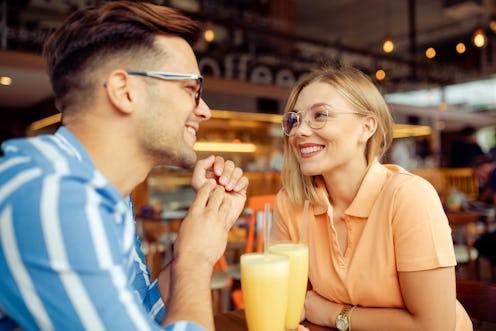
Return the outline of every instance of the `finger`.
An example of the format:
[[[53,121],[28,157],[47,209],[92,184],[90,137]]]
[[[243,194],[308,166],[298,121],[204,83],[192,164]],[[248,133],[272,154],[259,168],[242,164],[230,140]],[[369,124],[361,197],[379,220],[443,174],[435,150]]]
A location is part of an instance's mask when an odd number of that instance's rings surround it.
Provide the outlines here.
[[[217,177],[219,177],[221,176],[224,169],[224,163],[225,163],[223,158],[219,156],[216,156],[214,162],[213,169],[214,167],[214,172]]]
[[[207,170],[212,168],[215,159],[213,155],[210,156],[204,159],[197,161],[197,162],[194,169],[191,182],[194,189],[197,190],[204,184],[205,179],[210,177],[212,176],[207,176]]]
[[[232,172],[231,175],[230,179],[227,185],[226,186],[226,190],[229,191],[233,190],[238,184],[238,181],[242,178],[243,174],[243,170],[241,168],[237,167],[235,167]]]
[[[233,162],[229,160],[224,162],[224,167],[219,179],[219,183],[225,186],[227,186],[231,181],[231,179],[233,175],[234,169],[236,168],[234,162]]]
[[[246,177],[244,176],[240,178],[234,188],[233,191],[238,192],[246,191],[246,188],[247,190],[249,183],[249,179]]]
[[[221,205],[224,199],[225,191],[224,187],[219,185],[216,185],[215,189],[210,193],[210,196],[206,206],[206,208],[212,209],[216,211],[220,211]]]
[[[207,180],[199,189],[191,207],[199,206],[203,208],[206,206],[212,191],[216,186],[216,185],[215,181],[211,180]]]
[[[198,160],[195,166],[195,170],[203,170],[205,171],[210,168],[214,165],[215,157],[212,155],[211,155],[204,159]]]

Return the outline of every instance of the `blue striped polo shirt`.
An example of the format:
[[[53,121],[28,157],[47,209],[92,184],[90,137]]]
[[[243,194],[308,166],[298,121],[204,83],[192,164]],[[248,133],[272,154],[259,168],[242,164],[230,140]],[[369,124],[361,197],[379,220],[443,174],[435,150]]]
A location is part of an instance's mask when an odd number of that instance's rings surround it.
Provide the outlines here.
[[[5,156],[0,159],[0,330],[120,330],[162,330],[159,325],[167,312],[160,297],[157,282],[150,282],[149,273],[137,236],[129,198],[124,198],[103,176],[95,167],[83,146],[65,127],[60,127],[54,135],[8,140],[1,145]],[[165,330],[197,331],[205,329],[194,323],[182,321],[166,326]]]

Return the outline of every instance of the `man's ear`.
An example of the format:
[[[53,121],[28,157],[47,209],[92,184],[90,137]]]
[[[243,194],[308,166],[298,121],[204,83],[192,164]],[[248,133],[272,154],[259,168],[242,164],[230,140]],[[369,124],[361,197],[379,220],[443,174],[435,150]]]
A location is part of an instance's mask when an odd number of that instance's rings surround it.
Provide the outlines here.
[[[130,83],[129,76],[124,70],[116,70],[111,72],[105,84],[106,93],[109,101],[114,107],[117,110],[128,114],[132,112],[134,108],[134,96],[132,92],[132,87]]]

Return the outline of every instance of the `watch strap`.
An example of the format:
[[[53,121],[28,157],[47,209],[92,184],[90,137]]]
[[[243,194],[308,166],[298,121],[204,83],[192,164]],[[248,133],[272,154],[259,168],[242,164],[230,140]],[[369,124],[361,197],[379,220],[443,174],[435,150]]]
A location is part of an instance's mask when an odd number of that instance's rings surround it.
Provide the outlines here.
[[[341,331],[351,331],[351,323],[350,318],[351,320],[351,314],[356,307],[357,306],[345,305],[344,305],[340,313],[338,314],[336,322],[336,327]]]

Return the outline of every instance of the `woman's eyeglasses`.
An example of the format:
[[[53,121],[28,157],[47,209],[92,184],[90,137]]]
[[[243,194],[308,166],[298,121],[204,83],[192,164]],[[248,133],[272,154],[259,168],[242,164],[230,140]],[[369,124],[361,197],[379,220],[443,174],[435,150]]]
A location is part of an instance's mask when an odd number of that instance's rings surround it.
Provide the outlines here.
[[[195,74],[174,73],[168,72],[146,71],[126,71],[130,75],[135,75],[146,76],[159,79],[166,80],[190,80],[192,79],[197,81],[197,87],[196,92],[194,96],[196,106],[198,106],[200,102],[202,92],[203,80],[203,76]]]
[[[282,118],[282,128],[285,135],[290,136],[295,135],[295,130],[301,125],[301,121],[305,121],[310,128],[315,129],[319,129],[324,127],[329,117],[333,117],[339,114],[362,114],[358,112],[340,112],[334,111],[330,105],[323,103],[318,103],[313,105],[303,112],[291,111],[284,114]]]

